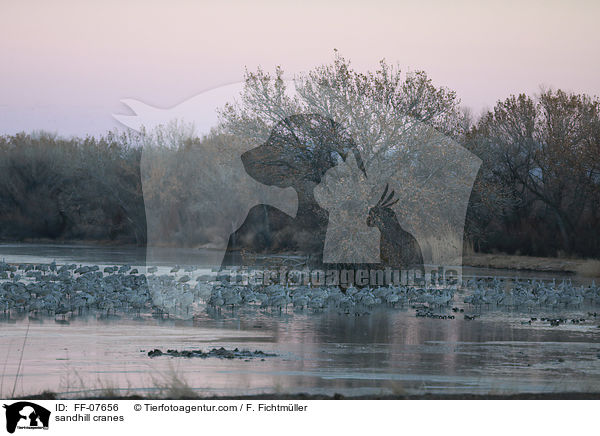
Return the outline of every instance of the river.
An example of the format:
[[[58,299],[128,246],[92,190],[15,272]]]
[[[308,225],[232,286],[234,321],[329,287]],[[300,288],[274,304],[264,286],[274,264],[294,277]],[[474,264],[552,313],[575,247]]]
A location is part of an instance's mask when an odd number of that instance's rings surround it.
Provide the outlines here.
[[[201,396],[302,393],[331,395],[338,393],[349,396],[399,394],[510,394],[528,392],[600,392],[600,319],[588,319],[580,324],[564,324],[557,327],[538,321],[526,323],[531,317],[558,316],[579,318],[590,308],[550,313],[535,309],[531,312],[483,311],[480,317],[471,321],[457,315],[454,319],[415,318],[414,310],[377,309],[366,316],[351,316],[332,313],[308,313],[301,311],[240,310],[206,314],[187,321],[127,316],[106,319],[96,316],[75,317],[68,324],[53,318],[31,320],[25,316],[3,320],[0,324],[0,396],[4,398],[34,394],[48,390],[65,397],[116,394],[158,395],[173,397],[189,391]],[[13,244],[0,246],[0,257],[9,262],[39,262],[114,264],[143,262],[143,250],[128,248]],[[191,358],[163,356],[150,358],[147,352],[154,349],[205,350],[218,347],[257,350],[276,355],[249,359]]]

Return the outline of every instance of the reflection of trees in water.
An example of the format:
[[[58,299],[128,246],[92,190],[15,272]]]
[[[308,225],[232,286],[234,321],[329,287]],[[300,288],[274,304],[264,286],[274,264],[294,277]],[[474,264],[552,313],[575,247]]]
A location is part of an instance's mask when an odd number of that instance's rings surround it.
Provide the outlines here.
[[[476,327],[457,321],[432,320],[415,318],[413,314],[400,313],[390,310],[376,312],[371,315],[359,317],[339,315],[316,315],[308,319],[293,319],[287,324],[277,325],[275,334],[276,342],[283,344],[299,344],[299,352],[312,356],[329,357],[334,361],[333,365],[343,373],[344,368],[350,371],[363,372],[370,369],[377,372],[387,372],[393,374],[424,374],[432,370],[445,374],[451,374],[465,364],[465,357],[448,349],[439,345],[426,343],[433,342],[447,342],[451,348],[459,341],[479,341],[482,332]],[[318,360],[305,359],[297,364],[303,370],[319,370],[324,364]],[[353,386],[346,379],[339,382],[339,387]],[[376,384],[389,385],[389,379],[379,382],[366,382],[371,385]],[[365,381],[357,381],[355,386],[365,386]],[[321,382],[315,379],[314,385],[319,386]]]

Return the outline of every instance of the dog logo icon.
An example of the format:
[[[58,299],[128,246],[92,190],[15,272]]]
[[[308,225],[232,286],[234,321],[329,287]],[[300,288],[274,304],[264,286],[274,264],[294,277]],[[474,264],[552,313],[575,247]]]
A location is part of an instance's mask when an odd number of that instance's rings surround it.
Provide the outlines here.
[[[6,417],[6,429],[10,434],[14,433],[16,429],[48,429],[51,412],[43,407],[31,402],[22,401],[8,405],[4,405]]]

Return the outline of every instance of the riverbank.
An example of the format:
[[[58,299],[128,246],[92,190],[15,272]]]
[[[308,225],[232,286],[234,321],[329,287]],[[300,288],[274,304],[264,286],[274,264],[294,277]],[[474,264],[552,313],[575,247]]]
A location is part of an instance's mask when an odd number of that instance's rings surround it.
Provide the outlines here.
[[[600,393],[574,392],[552,392],[548,393],[489,394],[433,394],[411,395],[378,395],[346,396],[337,393],[332,395],[290,394],[270,394],[235,396],[217,396],[205,397],[193,395],[173,398],[145,397],[136,395],[128,396],[94,396],[77,398],[77,400],[156,400],[160,399],[169,400],[260,400],[278,401],[311,400],[600,400]],[[44,392],[40,394],[18,398],[20,400],[58,400],[62,398],[51,392]]]
[[[463,266],[504,270],[539,272],[563,274],[575,274],[590,278],[600,278],[600,259],[586,259],[547,257],[522,256],[499,253],[469,253],[462,256]],[[0,241],[0,254],[3,247],[7,250],[5,255],[27,253],[50,258],[60,258],[61,253],[53,249],[86,249],[94,251],[103,250],[113,250],[103,253],[104,263],[111,264],[129,263],[138,265],[144,262],[146,246],[141,245],[129,244],[116,241],[93,241],[89,240],[73,241],[41,240],[28,240],[18,242]],[[297,260],[304,258],[298,253],[289,253],[259,256],[255,259],[249,259],[257,264],[276,264],[291,259]],[[191,248],[179,249],[185,251],[188,258],[200,250],[210,250],[209,246],[195,249]],[[165,251],[176,253],[178,249],[164,247]],[[90,259],[90,262],[100,263],[103,259]],[[129,254],[124,258],[122,254]]]
[[[587,277],[600,277],[600,260],[592,259],[576,259],[521,256],[502,254],[487,254],[477,253],[463,256],[463,265],[474,267],[512,270],[529,271],[551,272],[571,274],[577,274]]]

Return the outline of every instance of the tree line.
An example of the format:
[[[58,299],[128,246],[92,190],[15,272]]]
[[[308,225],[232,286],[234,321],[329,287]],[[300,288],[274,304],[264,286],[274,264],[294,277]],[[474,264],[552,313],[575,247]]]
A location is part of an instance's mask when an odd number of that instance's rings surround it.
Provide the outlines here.
[[[142,149],[131,145],[127,134],[117,135],[110,133],[100,138],[93,137],[64,139],[48,133],[40,132],[28,134],[22,133],[11,136],[0,136],[0,238],[5,241],[17,241],[38,240],[115,242],[145,244],[146,225],[139,164]]]
[[[202,218],[202,208],[189,208],[189,204],[219,203],[224,199],[212,198],[210,190],[181,185],[181,180],[223,177],[223,173],[194,174],[199,159],[223,159],[227,141],[263,142],[272,126],[293,113],[319,113],[346,122],[355,142],[365,157],[401,151],[397,144],[407,139],[415,122],[427,124],[483,160],[469,200],[464,236],[466,244],[480,252],[502,252],[544,256],[565,255],[595,257],[600,255],[600,104],[599,98],[560,90],[543,90],[533,97],[523,94],[510,96],[476,119],[462,108],[454,91],[435,86],[425,72],[404,74],[383,62],[375,72],[357,73],[348,61],[337,54],[333,63],[315,69],[297,79],[298,96],[287,95],[281,69],[271,75],[260,70],[246,73],[246,87],[239,101],[221,110],[221,125],[208,136],[170,135],[177,139],[165,144],[160,133],[110,132],[100,138],[62,138],[45,132],[0,136],[0,238],[5,241],[49,240],[62,241],[91,241],[144,245],[146,241],[146,221],[144,199],[166,205],[169,215],[160,225],[165,244],[175,241],[193,246],[210,245],[213,237],[211,229],[196,225]],[[141,151],[151,149],[156,154],[142,189]],[[277,251],[294,250],[278,238]]]
[[[570,93],[560,90],[546,90],[534,97],[524,95],[512,96],[500,102],[474,124],[465,137],[465,146],[484,160],[469,206],[468,236],[480,251],[496,250],[533,255],[552,255],[569,254],[583,256],[598,256],[600,252],[600,101],[587,95]]]

